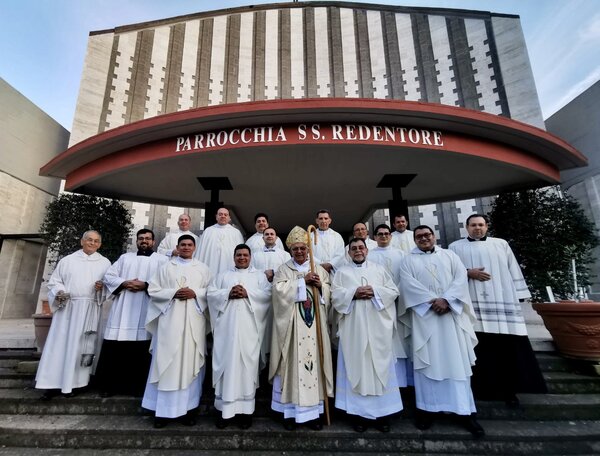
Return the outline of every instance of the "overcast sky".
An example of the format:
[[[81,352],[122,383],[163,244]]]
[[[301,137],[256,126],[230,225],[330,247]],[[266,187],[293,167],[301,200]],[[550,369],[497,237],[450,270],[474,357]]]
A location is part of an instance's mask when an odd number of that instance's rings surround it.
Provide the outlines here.
[[[118,26],[210,10],[255,4],[270,3],[265,1],[211,0],[0,0],[0,76],[70,131],[72,123],[89,32],[113,28]],[[408,6],[429,6],[477,10],[520,15],[544,117],[548,117],[594,83],[600,79],[600,0],[453,0],[371,1],[362,2]]]

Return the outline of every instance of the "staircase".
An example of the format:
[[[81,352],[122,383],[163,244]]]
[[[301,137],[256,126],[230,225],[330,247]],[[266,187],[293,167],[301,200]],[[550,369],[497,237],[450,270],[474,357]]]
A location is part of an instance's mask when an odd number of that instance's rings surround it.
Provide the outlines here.
[[[409,389],[403,392],[405,410],[393,419],[391,433],[384,434],[372,429],[361,434],[354,432],[344,416],[332,409],[332,425],[318,432],[301,426],[295,431],[287,431],[271,416],[269,387],[259,390],[254,425],[244,432],[233,425],[221,431],[215,427],[212,391],[205,388],[197,425],[189,428],[174,422],[161,429],[153,429],[153,416],[139,407],[141,399],[122,396],[101,399],[94,387],[70,399],[59,397],[45,403],[39,400],[40,392],[33,389],[35,367],[39,356],[32,350],[0,350],[0,455],[40,455],[45,456],[82,455],[128,455],[137,456],[206,454],[211,455],[228,455],[242,452],[249,455],[297,455],[309,453],[319,455],[334,453],[349,455],[370,453],[376,455],[399,454],[459,454],[480,455],[501,454],[522,455],[587,455],[600,454],[600,378],[584,363],[578,363],[561,358],[545,346],[533,344],[551,393],[544,395],[520,395],[521,407],[510,410],[501,402],[477,402],[479,420],[486,431],[486,436],[478,441],[451,420],[438,419],[430,430],[420,431],[413,426],[414,396]]]

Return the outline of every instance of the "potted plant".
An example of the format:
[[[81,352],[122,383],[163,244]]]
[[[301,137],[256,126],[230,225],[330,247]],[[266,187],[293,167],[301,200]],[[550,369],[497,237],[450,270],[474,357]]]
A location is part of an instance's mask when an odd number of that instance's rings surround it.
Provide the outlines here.
[[[50,256],[47,263],[53,268],[63,257],[80,249],[80,240],[83,233],[93,228],[102,234],[102,246],[99,252],[113,262],[123,253],[132,226],[131,215],[127,209],[120,201],[81,194],[63,193],[48,204],[46,214],[40,228],[42,235],[48,246]],[[32,315],[38,351],[42,351],[51,324],[52,314],[46,300],[46,305],[42,304],[42,312]]]
[[[510,243],[520,263],[532,295],[533,307],[542,318],[546,327],[552,336],[558,351],[565,356],[595,361],[600,361],[600,304],[586,300],[584,291],[590,283],[590,265],[594,260],[593,251],[599,244],[594,223],[590,221],[577,201],[557,187],[502,194],[497,197],[490,214],[492,235],[504,238]],[[547,287],[551,287],[554,294],[559,297],[559,302],[549,302]]]

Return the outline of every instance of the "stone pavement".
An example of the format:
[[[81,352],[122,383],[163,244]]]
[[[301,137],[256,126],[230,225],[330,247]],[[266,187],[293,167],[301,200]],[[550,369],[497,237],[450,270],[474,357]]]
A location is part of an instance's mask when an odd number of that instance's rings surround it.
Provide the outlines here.
[[[35,342],[34,326],[33,319],[29,318],[30,319],[0,319],[0,349],[31,349],[36,347]]]

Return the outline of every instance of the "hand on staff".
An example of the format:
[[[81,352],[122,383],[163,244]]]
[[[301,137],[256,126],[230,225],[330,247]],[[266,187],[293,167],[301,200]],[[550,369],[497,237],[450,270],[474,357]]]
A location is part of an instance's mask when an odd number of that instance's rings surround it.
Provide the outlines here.
[[[439,315],[441,315],[450,312],[451,309],[447,300],[443,298],[435,298],[430,301],[433,311]]]
[[[123,282],[122,286],[127,290],[133,292],[144,291],[146,288],[146,282],[140,280],[136,278],[137,279],[128,280]]]
[[[320,289],[321,287],[321,283],[319,275],[316,273],[310,272],[303,278],[305,279],[305,283],[308,285],[314,286]]]
[[[103,287],[103,282],[101,281],[96,281],[94,285],[95,290],[98,291],[102,289]]]
[[[248,296],[247,292],[243,286],[244,285],[238,284],[233,287],[230,291],[229,296],[230,299],[238,299],[247,298]]]
[[[196,297],[194,290],[187,287],[183,287],[176,291],[175,295],[174,296],[175,299],[183,300],[192,299]]]
[[[374,293],[373,288],[369,285],[364,285],[366,286],[361,286],[357,288],[355,294],[354,293],[354,298],[359,299],[370,299],[374,297]]]
[[[481,267],[477,268],[467,269],[467,272],[468,278],[480,281],[487,281],[491,279],[491,275],[488,273],[484,271],[485,267]]]

